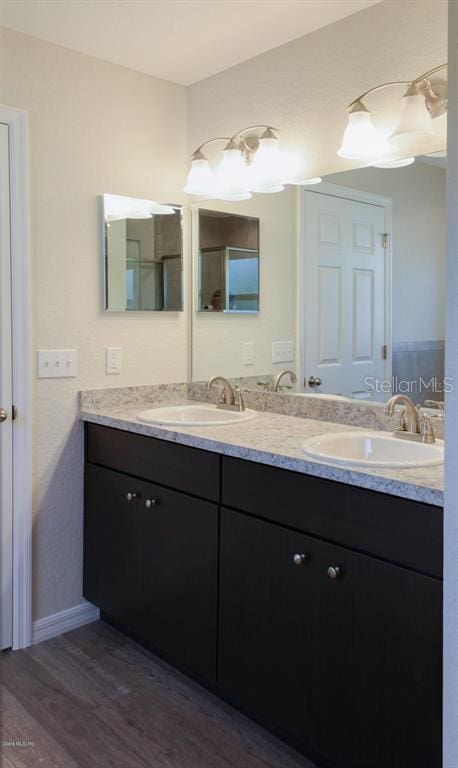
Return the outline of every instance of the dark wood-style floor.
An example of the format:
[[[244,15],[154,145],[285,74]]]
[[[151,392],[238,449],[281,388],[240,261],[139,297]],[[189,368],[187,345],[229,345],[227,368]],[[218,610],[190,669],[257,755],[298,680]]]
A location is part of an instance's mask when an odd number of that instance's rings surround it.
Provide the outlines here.
[[[1,709],[1,764],[4,768],[185,768],[313,768],[303,758],[210,694],[104,623],[96,622],[23,651],[0,653]]]

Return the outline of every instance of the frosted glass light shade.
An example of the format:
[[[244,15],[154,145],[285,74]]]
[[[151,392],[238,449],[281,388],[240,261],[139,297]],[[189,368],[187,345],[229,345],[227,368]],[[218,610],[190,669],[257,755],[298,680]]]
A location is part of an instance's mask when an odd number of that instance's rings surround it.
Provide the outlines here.
[[[354,109],[348,114],[348,123],[344,133],[342,144],[337,154],[341,157],[349,159],[355,159],[368,160],[377,158],[384,154],[385,146],[374,125],[369,111],[362,105],[355,105]]]
[[[223,155],[216,174],[216,193],[218,198],[225,200],[232,201],[245,200],[251,197],[249,186],[248,169],[246,164],[239,149],[230,146],[223,150]]]
[[[425,97],[417,86],[410,86],[401,100],[401,107],[396,126],[389,139],[389,143],[398,150],[402,150],[413,151],[418,144],[431,142],[437,139],[437,135],[434,129],[432,120],[426,105]]]
[[[250,187],[253,192],[262,193],[273,193],[283,191],[284,187],[283,183],[285,175],[285,170],[284,165],[279,147],[279,141],[269,130],[259,141],[259,146],[255,154],[249,171],[250,177]]]
[[[396,159],[383,161],[381,160],[377,162],[373,163],[373,167],[379,168],[386,169],[400,168],[408,166],[415,162],[415,157],[408,157],[410,158]]]
[[[311,177],[309,178],[293,179],[287,182],[288,184],[300,186],[310,186],[322,183],[322,177]]]
[[[214,196],[216,188],[215,176],[209,165],[207,158],[194,158],[192,161],[186,184],[183,190],[186,194],[197,195]]]

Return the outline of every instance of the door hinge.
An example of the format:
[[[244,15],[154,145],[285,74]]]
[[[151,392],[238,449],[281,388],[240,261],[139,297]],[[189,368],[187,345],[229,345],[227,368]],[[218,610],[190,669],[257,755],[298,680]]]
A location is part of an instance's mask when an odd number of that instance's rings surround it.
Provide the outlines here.
[[[14,405],[12,405],[12,420],[15,421],[17,417],[17,407]]]
[[[382,358],[383,360],[387,360],[388,356],[388,351],[387,346],[385,343],[382,347]]]
[[[385,250],[388,247],[389,233],[382,233],[381,237],[382,241],[382,246]]]

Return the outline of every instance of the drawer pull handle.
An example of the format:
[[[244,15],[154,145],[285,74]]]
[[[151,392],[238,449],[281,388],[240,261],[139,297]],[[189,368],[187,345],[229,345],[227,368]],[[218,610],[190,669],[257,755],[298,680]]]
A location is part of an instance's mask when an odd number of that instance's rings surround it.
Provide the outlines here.
[[[300,566],[304,564],[305,563],[307,558],[305,554],[301,554],[297,553],[293,555],[293,561],[296,566]]]
[[[341,576],[341,571],[340,567],[336,566],[332,567],[332,566],[328,568],[327,572],[330,579],[335,580]]]
[[[157,498],[147,498],[145,501],[145,507],[148,509],[159,504],[159,499]]]
[[[132,502],[136,497],[137,499],[137,493],[135,492],[128,492],[127,491],[126,498],[128,502]]]

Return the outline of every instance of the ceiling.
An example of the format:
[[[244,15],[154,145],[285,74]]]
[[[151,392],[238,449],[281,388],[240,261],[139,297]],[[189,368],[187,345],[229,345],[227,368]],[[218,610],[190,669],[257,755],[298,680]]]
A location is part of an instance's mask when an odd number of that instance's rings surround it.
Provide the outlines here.
[[[339,20],[374,4],[381,0],[0,0],[0,22],[5,26],[66,47],[161,78],[188,85],[215,74],[240,62]]]

